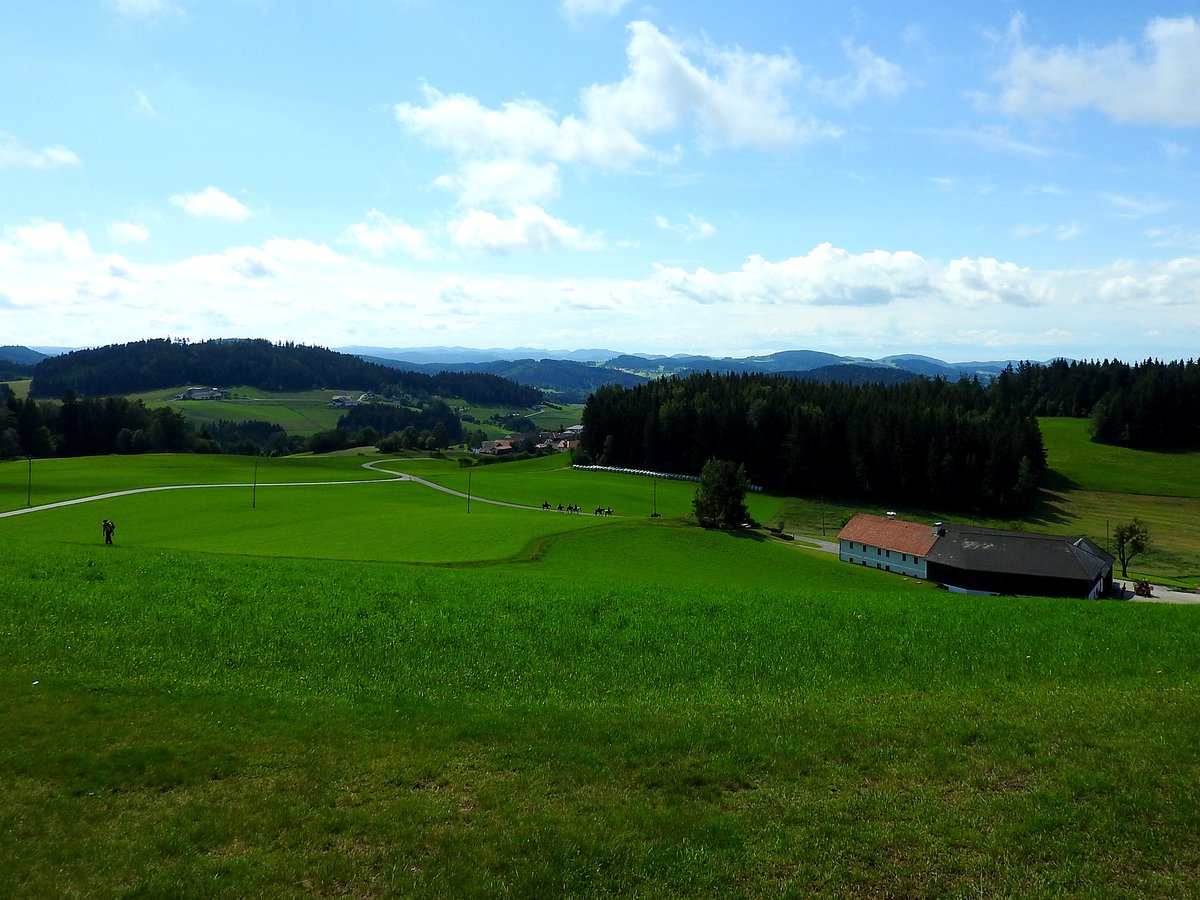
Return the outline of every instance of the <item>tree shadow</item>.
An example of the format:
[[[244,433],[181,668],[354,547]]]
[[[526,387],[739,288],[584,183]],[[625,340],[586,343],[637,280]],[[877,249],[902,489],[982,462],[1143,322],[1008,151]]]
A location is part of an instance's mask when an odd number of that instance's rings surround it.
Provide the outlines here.
[[[1063,525],[1069,522],[1071,517],[1065,512],[1069,504],[1066,495],[1082,489],[1082,485],[1055,470],[1048,470],[1044,474],[1036,499],[1029,513],[1024,517],[1024,521],[1041,526]]]

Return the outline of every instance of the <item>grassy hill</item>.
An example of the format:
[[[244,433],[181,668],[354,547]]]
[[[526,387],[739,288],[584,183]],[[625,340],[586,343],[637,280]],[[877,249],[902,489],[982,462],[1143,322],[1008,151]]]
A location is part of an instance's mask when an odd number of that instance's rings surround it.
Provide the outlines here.
[[[364,456],[253,461],[226,457],[149,457],[35,461],[34,503],[140,486],[213,485],[100,500],[0,519],[6,554],[0,605],[0,880],[21,896],[895,896],[1188,896],[1200,871],[1200,607],[1030,599],[964,598],[759,535],[711,533],[683,524],[693,485],[657,481],[658,521],[647,518],[651,484],[637,477],[568,471],[546,459],[465,472],[439,460],[404,460],[401,470],[472,494],[475,502],[363,469]],[[614,506],[613,519],[484,505],[481,497],[538,505],[544,500]],[[27,464],[0,462],[0,510],[25,507]],[[756,517],[777,516],[786,499],[754,495]],[[118,521],[116,547],[100,545],[100,518]]]

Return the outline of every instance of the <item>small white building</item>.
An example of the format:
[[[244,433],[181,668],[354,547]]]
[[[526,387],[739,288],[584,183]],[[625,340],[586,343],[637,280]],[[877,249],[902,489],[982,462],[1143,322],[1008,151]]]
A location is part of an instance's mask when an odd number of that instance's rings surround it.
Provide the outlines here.
[[[886,517],[861,513],[854,516],[839,533],[839,560],[926,579],[926,557],[939,539],[938,527],[898,520],[891,512]]]

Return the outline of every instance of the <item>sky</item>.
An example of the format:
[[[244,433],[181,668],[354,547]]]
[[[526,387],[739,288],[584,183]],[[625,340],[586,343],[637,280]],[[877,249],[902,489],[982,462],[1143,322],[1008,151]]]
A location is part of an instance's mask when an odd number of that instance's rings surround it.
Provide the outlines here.
[[[739,356],[802,348],[868,358],[914,352],[952,361],[1011,359],[1195,359],[1200,326],[1200,19],[1184,5],[1061,1],[1020,4],[918,0],[855,3],[586,0],[48,0],[0,9],[0,344],[80,348],[151,338],[260,338],[326,346],[586,349]]]

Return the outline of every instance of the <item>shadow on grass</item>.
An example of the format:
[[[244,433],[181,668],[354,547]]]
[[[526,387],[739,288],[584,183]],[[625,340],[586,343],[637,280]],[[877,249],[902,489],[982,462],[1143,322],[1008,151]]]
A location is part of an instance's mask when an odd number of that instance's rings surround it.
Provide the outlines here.
[[[1041,526],[1063,525],[1070,521],[1070,517],[1065,510],[1070,506],[1065,495],[1082,489],[1082,485],[1057,471],[1047,470],[1044,475],[1041,487],[1034,505],[1024,521]]]

